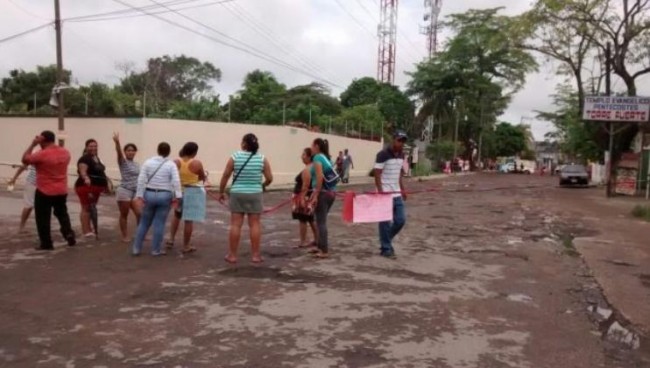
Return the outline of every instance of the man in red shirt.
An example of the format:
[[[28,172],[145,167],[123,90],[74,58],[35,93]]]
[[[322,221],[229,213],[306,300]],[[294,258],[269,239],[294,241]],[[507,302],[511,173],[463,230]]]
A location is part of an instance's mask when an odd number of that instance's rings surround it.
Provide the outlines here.
[[[68,190],[67,176],[68,166],[71,160],[70,153],[65,149],[56,145],[54,132],[45,131],[35,138],[23,155],[22,162],[26,165],[33,165],[36,170],[36,189],[34,205],[36,224],[41,245],[36,250],[54,250],[50,229],[52,211],[59,222],[61,233],[70,247],[76,244],[75,234],[72,229],[66,203]],[[42,150],[32,153],[36,146],[40,146]]]

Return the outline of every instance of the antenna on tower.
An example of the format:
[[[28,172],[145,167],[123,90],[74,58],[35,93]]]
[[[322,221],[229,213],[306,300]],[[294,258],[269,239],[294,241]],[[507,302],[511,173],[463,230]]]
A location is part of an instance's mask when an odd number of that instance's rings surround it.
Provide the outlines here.
[[[378,81],[385,83],[394,84],[395,75],[396,53],[397,18],[398,0],[380,0],[380,21],[378,27],[378,35],[379,41],[378,56],[377,77]]]
[[[420,33],[427,36],[427,49],[429,58],[433,58],[436,54],[438,50],[438,45],[439,17],[442,6],[442,0],[424,0],[425,13],[423,18],[425,25],[420,27]]]

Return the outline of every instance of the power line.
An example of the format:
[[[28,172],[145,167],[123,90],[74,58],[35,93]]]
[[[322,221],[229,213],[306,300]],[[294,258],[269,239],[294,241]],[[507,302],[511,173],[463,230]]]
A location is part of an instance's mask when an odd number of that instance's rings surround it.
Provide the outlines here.
[[[149,14],[143,14],[133,10],[134,9],[128,9],[126,10],[114,11],[67,18],[64,20],[67,22],[83,22],[104,21],[115,20],[148,16]],[[228,3],[237,0],[220,0],[218,1],[211,1],[207,3],[175,8],[175,10],[180,11],[199,8]],[[153,5],[143,7],[139,7],[138,9],[145,10],[151,10],[151,14],[163,14],[172,12],[174,10],[166,10],[152,11],[159,8],[161,6]],[[173,5],[175,6],[197,1],[198,0],[188,0],[180,1],[176,0],[165,3],[167,5]]]
[[[291,67],[298,70],[312,77],[322,81],[328,84],[337,85],[329,81],[314,74],[304,69],[300,69],[277,58],[269,54],[263,52],[250,45],[249,45],[222,32],[212,27],[193,18],[178,12],[179,11],[173,11],[179,16],[205,28],[210,30],[226,38],[243,45],[248,48],[268,57],[274,59],[279,62],[283,64]],[[155,4],[161,4],[156,0],[148,0]],[[171,9],[164,5],[163,5],[167,9]]]
[[[315,72],[324,74],[329,79],[335,80],[338,78],[335,75],[316,63],[310,60],[303,54],[294,48],[281,36],[277,34],[271,29],[258,20],[243,7],[239,6],[235,3],[231,7],[227,5],[224,7],[239,19],[245,23],[258,34],[262,36],[293,58],[302,66]]]
[[[47,18],[40,16],[20,5],[14,1],[12,0],[8,0],[11,4],[23,12],[33,17],[43,20],[49,20],[49,18]]]
[[[376,37],[376,34],[375,34],[366,27],[364,23],[363,23],[347,9],[340,0],[335,0],[336,3],[358,26],[370,34],[373,39],[377,38]]]
[[[52,21],[47,23],[46,23],[39,26],[7,37],[0,39],[0,43],[2,43],[7,42],[12,40],[26,35],[37,31],[50,26],[55,22]]]
[[[129,4],[121,0],[112,0],[124,6],[125,6],[145,13],[164,22],[187,31],[194,34],[205,38],[214,42],[243,52],[267,61],[277,65],[302,74],[323,82],[332,86],[342,88],[336,84],[323,79],[287,63],[277,58],[260,51],[245,44],[240,41],[228,36],[217,30],[209,26],[203,24],[188,17],[190,19],[195,23],[200,24],[206,28],[227,38],[234,40],[236,43],[241,44],[248,48],[248,49],[200,32],[187,26],[175,22],[163,17],[150,13],[145,10],[140,10],[136,7]],[[174,11],[182,17],[186,17],[182,14]],[[155,3],[157,3],[153,0],[150,0]]]

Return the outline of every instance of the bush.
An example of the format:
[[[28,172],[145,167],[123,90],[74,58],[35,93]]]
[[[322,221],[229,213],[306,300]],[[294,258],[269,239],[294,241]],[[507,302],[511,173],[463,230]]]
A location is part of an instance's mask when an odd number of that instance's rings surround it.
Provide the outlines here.
[[[638,205],[633,208],[633,209],[631,213],[633,217],[645,220],[646,221],[650,221],[650,206]]]
[[[412,172],[412,176],[416,177],[420,177],[429,176],[434,173],[433,172],[433,171],[430,164],[426,164],[422,162],[418,162]]]

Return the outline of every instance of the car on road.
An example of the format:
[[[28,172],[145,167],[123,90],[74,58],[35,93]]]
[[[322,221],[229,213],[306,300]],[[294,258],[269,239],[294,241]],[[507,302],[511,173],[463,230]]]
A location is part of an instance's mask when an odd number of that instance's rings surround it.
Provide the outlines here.
[[[559,186],[574,186],[579,185],[584,186],[588,185],[589,181],[589,176],[586,167],[582,165],[571,164],[573,165],[565,165],[561,170],[559,174]]]

